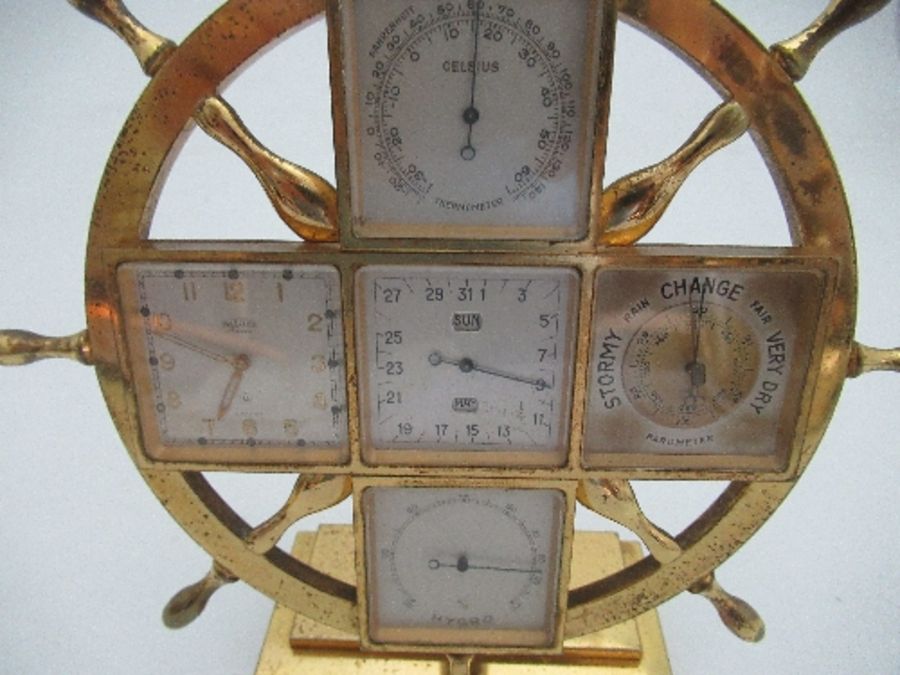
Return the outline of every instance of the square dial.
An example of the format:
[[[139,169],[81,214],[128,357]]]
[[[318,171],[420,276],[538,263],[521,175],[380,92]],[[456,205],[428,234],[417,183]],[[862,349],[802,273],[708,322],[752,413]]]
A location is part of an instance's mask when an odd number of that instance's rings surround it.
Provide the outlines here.
[[[584,444],[585,462],[589,467],[632,467],[702,469],[735,469],[779,471],[786,469],[800,412],[800,404],[824,288],[825,272],[813,269],[758,268],[717,266],[601,270],[596,277],[591,363],[589,372]]]
[[[611,44],[611,21],[603,22],[602,0],[569,0],[564,9],[545,1],[436,3],[429,0],[347,0],[342,3],[340,41],[343,50],[351,208],[355,232],[362,237],[388,237],[574,240],[586,235],[593,166],[602,166],[602,158],[595,158],[594,132],[597,112],[605,113],[606,105],[598,104],[601,73],[604,41]]]
[[[569,435],[569,418],[579,277],[574,270],[564,268],[459,266],[455,267],[375,266],[361,268],[357,275],[359,353],[362,359],[360,387],[364,457],[375,462],[418,464],[448,464],[559,465],[565,461]]]
[[[144,444],[149,457],[165,460],[211,462],[308,462],[336,461],[347,456],[347,421],[339,273],[330,266],[196,263],[128,263],[118,269],[128,343],[131,352]]]
[[[362,504],[365,532],[368,635],[375,643],[550,647],[555,641],[560,590],[560,553],[566,508],[566,496],[559,490],[434,487],[373,487],[364,491]]]

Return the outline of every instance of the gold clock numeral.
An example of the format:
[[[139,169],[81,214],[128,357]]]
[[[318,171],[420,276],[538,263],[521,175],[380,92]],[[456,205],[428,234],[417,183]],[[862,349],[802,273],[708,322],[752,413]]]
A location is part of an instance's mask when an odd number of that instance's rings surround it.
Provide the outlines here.
[[[317,373],[322,373],[326,371],[327,367],[327,360],[325,356],[326,355],[318,354],[311,357],[311,368],[312,372]]]
[[[321,314],[315,313],[310,313],[307,318],[308,323],[307,326],[309,332],[322,332],[322,325],[324,318]]]
[[[170,371],[174,369],[176,364],[175,359],[171,354],[167,353],[162,353],[159,358],[159,364],[161,368],[165,370]]]
[[[198,293],[197,286],[195,281],[184,281],[183,284],[183,296],[186,302],[192,302],[198,300]]]
[[[225,299],[230,302],[241,303],[246,302],[245,286],[242,280],[227,280],[225,283]]]
[[[173,409],[177,409],[181,407],[182,403],[180,396],[177,392],[169,392],[166,398],[166,402],[168,407]]]
[[[151,331],[157,333],[163,333],[171,331],[173,324],[170,316],[165,313],[150,314],[149,321]]]
[[[299,422],[295,419],[285,419],[283,423],[283,427],[285,432],[285,435],[292,438],[299,435]]]
[[[325,410],[327,406],[327,400],[325,392],[317,392],[313,398],[313,407],[321,410]]]
[[[252,419],[247,418],[242,423],[242,428],[244,435],[250,438],[255,437],[258,433],[258,426],[256,422]]]

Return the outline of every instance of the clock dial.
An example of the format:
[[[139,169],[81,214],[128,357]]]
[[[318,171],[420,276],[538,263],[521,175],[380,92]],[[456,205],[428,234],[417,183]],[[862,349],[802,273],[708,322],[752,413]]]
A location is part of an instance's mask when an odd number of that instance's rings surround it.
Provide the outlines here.
[[[811,354],[816,319],[823,289],[824,273],[811,269],[757,271],[736,267],[602,270],[598,273],[585,439],[586,461],[592,466],[619,465],[712,468],[784,469],[798,420],[803,380]]]
[[[242,265],[181,263],[134,263],[120,267],[128,339],[133,358],[143,436],[148,455],[160,459],[211,461],[332,461],[346,454],[347,442],[343,342],[341,324],[339,275],[333,267],[306,265]]]
[[[365,490],[363,504],[366,538],[369,635],[373,641],[402,643],[548,646],[553,643],[559,590],[559,560],[565,509],[565,495],[558,490],[469,488],[379,487]]]
[[[357,231],[366,236],[392,236],[574,239],[586,233],[593,152],[594,115],[597,110],[600,53],[601,11],[594,0],[578,0],[568,3],[564,12],[553,4],[534,0],[503,4],[493,2],[439,3],[422,0],[356,0],[344,3],[344,48],[348,63],[347,73],[350,145],[353,213]]]
[[[361,269],[356,280],[361,307],[358,327],[363,360],[361,390],[364,447],[375,461],[411,461],[411,456],[402,449],[436,451],[415,456],[421,463],[563,463],[567,447],[579,275],[574,270],[555,268],[374,266]]]

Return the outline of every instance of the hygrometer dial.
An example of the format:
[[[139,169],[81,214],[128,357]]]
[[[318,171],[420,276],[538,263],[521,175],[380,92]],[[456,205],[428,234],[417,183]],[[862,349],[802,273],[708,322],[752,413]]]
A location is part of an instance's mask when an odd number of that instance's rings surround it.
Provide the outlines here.
[[[549,646],[554,642],[560,574],[560,551],[566,508],[565,494],[559,490],[435,487],[378,487],[365,490],[363,504],[365,527],[369,635],[374,642],[425,644]]]
[[[593,131],[597,97],[602,15],[596,0],[576,0],[561,11],[554,4],[532,0],[503,4],[488,1],[443,3],[420,0],[355,0],[344,3],[344,49],[348,62],[347,94],[353,210],[357,231],[366,236],[394,236],[574,239],[586,233],[593,152]]]
[[[173,263],[138,263],[122,265],[119,272],[129,345],[132,354],[142,430],[147,454],[158,459],[222,462],[257,461],[304,462],[334,460],[346,454],[347,434],[339,278],[336,268],[326,266],[288,265]]]
[[[573,270],[564,268],[375,266],[362,268],[356,277],[360,310],[358,328],[363,359],[361,393],[363,443],[368,455],[380,461],[493,463],[562,464],[567,447],[579,275]],[[403,450],[426,450],[416,457]]]

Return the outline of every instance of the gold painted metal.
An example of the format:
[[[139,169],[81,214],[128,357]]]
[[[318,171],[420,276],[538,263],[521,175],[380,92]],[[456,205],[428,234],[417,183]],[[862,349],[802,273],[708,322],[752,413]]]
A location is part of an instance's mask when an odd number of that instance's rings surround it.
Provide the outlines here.
[[[373,253],[358,251],[359,259],[335,245],[255,243],[240,244],[155,242],[148,239],[154,204],[182,131],[197,109],[239,66],[278,37],[322,11],[323,3],[315,1],[231,0],[198,28],[159,70],[136,105],[110,159],[95,207],[86,265],[88,325],[100,382],[115,423],[143,476],[169,511],[218,562],[280,603],[337,630],[357,633],[364,597],[354,587],[274,547],[262,557],[245,544],[251,527],[223,501],[199,472],[229,469],[213,463],[202,466],[147,465],[136,430],[135,402],[119,310],[116,264],[130,259],[262,261],[339,258],[342,275]],[[729,475],[736,478],[714,503],[676,538],[683,551],[676,561],[662,562],[650,556],[634,561],[622,572],[604,575],[569,590],[563,616],[565,637],[581,636],[639,615],[692,585],[736,551],[783,501],[818,445],[846,375],[855,318],[856,266],[850,221],[837,174],[821,134],[788,76],[773,64],[773,57],[717,5],[701,0],[649,0],[621,5],[624,17],[666,41],[703,72],[745,112],[785,205],[793,246],[768,252],[785,258],[826,257],[834,259],[833,300],[823,311],[818,350],[812,356],[810,370],[815,386],[805,394],[806,432],[796,450],[796,473],[779,480],[750,473]],[[542,248],[534,242],[489,246],[476,242],[446,242],[417,254],[420,261],[494,264],[551,264],[580,266],[588,275],[583,286],[582,314],[591,311],[590,275],[600,265],[665,255],[673,266],[695,264],[697,257],[726,254],[725,250],[700,247],[587,250]],[[488,485],[502,475],[504,483],[524,481],[535,487],[552,488],[585,477],[573,453],[567,466],[554,472],[516,468],[486,472],[462,467],[442,469],[442,479]],[[392,485],[410,479],[395,476],[424,472],[414,465],[386,470],[365,465],[360,459],[354,342],[347,342],[351,462],[329,472],[378,477]],[[587,374],[589,321],[579,324],[574,399],[583,399]],[[387,241],[384,261],[417,261],[406,242]],[[345,335],[354,335],[353,292],[345,282],[343,298]],[[725,45],[742,57],[739,70],[709,45]],[[577,444],[584,407],[575,403],[573,437]],[[274,470],[267,466],[249,464],[240,468],[250,471]],[[678,477],[702,477],[702,471],[692,471]],[[611,476],[626,479],[645,474]],[[540,252],[547,261],[535,263]]]
[[[93,365],[87,330],[67,336],[59,337],[50,337],[23,330],[0,330],[0,366],[19,366],[28,365],[40,360],[57,358],[74,360],[84,365]]]
[[[146,75],[152,76],[177,47],[175,43],[149,30],[133,16],[121,0],[69,0],[70,4],[83,13],[106,26],[124,40],[132,50]]]
[[[644,514],[628,481],[600,479],[586,479],[579,484],[577,495],[580,502],[597,513],[629,529],[639,537],[653,557],[661,563],[671,562],[681,555],[682,547],[670,535],[653,524]],[[730,631],[743,640],[754,642],[761,640],[764,635],[764,622],[754,608],[745,601],[725,591],[715,579],[714,572],[711,572],[687,588],[690,592],[707,598],[712,602],[724,624]]]
[[[286,502],[274,515],[251,531],[246,540],[248,545],[254,552],[262,554],[272,549],[289,527],[303,517],[337,504],[352,493],[352,483],[349,476],[305,475],[299,476]]]
[[[333,186],[315,173],[283,159],[266,148],[246,127],[235,110],[220,96],[210,96],[202,101],[193,116],[198,125],[212,138],[233,151],[251,170],[265,191],[272,205],[285,224],[301,238],[312,241],[337,241],[337,195]],[[146,74],[152,77],[176,49],[175,43],[150,31],[136,20],[120,0],[68,0],[76,8],[105,25],[127,42],[134,52]]]
[[[900,372],[900,348],[888,349],[874,348],[855,342],[853,346],[850,360],[848,364],[848,377],[856,377],[870,372],[883,371]]]
[[[748,642],[757,642],[763,639],[765,632],[764,622],[755,609],[742,599],[732,595],[723,589],[716,579],[713,572],[711,572],[687,588],[689,592],[706,597],[715,607],[722,621],[735,635]]]
[[[599,215],[600,228],[599,245],[624,246],[633,244],[645,236],[662,217],[680,187],[695,168],[711,155],[740,137],[749,127],[749,119],[739,103],[732,100],[721,104],[706,117],[683,145],[671,155],[660,162],[620,178],[605,189],[600,200]]]
[[[236,582],[239,579],[218,562],[214,561],[210,570],[201,580],[182,589],[173,596],[164,608],[162,615],[163,623],[168,627],[174,629],[181,628],[189,624],[202,613],[212,595],[223,586]]]
[[[872,16],[888,4],[891,0],[831,0],[827,7],[811,24],[794,36],[774,44],[770,48],[777,62],[795,81],[801,80],[807,72],[812,62],[821,49],[840,33]]]
[[[365,654],[361,652],[358,636],[334,631],[282,606],[275,607],[256,670],[257,675],[296,675],[300,673],[315,673],[319,675],[411,675],[423,673],[448,675],[450,666],[447,655],[387,653]],[[583,637],[566,641],[562,655],[557,657],[545,657],[538,663],[511,658],[507,660],[492,656],[454,655],[461,667],[468,663],[473,675],[565,675],[588,671],[593,675],[668,675],[671,671],[656,612],[650,611],[636,618]],[[573,542],[571,584],[575,585],[596,575],[598,571],[613,573],[640,559],[643,555],[637,542],[621,541],[612,533],[576,532]],[[353,579],[353,533],[351,525],[323,525],[315,532],[297,533],[292,552],[298,559],[331,569],[338,578]]]

